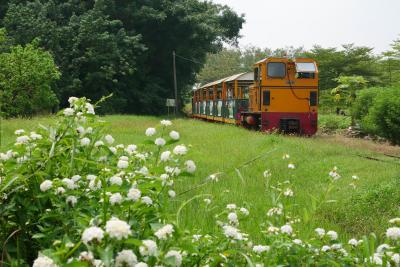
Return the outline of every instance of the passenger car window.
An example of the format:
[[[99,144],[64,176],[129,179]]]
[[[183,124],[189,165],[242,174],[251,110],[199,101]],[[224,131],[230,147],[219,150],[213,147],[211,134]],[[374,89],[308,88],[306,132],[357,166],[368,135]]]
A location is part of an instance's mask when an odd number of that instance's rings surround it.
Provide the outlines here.
[[[269,62],[267,66],[267,76],[271,78],[284,78],[286,75],[286,67],[285,63],[279,62]]]

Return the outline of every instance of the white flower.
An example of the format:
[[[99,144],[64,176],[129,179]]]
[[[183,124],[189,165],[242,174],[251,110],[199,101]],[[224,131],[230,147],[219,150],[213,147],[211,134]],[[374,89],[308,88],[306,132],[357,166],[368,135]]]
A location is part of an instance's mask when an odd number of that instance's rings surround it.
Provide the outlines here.
[[[115,260],[115,266],[118,267],[135,267],[137,262],[137,258],[135,254],[134,254],[132,250],[121,250],[123,251],[119,252]]]
[[[171,236],[174,231],[174,229],[172,225],[170,224],[168,224],[164,226],[163,227],[156,231],[154,235],[159,239],[161,240],[165,240],[170,236]]]
[[[104,236],[104,232],[101,228],[94,226],[87,228],[83,231],[81,239],[82,239],[83,243],[87,244],[88,243],[94,240],[98,240],[96,241],[100,243]]]
[[[291,235],[293,231],[293,230],[291,226],[287,224],[288,225],[283,225],[280,230],[281,230],[282,233],[287,233],[285,234]]]
[[[26,130],[20,129],[16,130],[15,130],[14,134],[16,135],[20,135],[26,132],[24,131]]]
[[[263,176],[266,178],[270,177],[272,174],[270,170],[266,170],[263,172]]]
[[[66,191],[63,187],[59,187],[56,189],[56,193],[61,195],[62,193],[63,195]]]
[[[334,231],[330,230],[332,231],[329,231],[325,234],[330,237],[331,240],[337,240],[338,236],[338,234]]]
[[[104,137],[107,143],[109,144],[113,144],[115,140],[114,139],[111,135],[107,135]]]
[[[289,163],[288,166],[289,169],[295,169],[295,165],[293,163]]]
[[[122,195],[119,193],[115,193],[111,195],[109,201],[110,199],[110,204],[112,205],[119,204],[121,203],[123,199],[122,200]]]
[[[114,154],[118,153],[117,152],[117,149],[114,147],[109,147],[109,150]]]
[[[189,173],[194,173],[196,170],[196,166],[194,162],[195,161],[189,160],[188,159],[185,163],[186,171]]]
[[[128,168],[129,164],[128,161],[123,160],[119,160],[117,164],[117,167],[121,169],[125,169]]]
[[[376,250],[378,252],[376,253],[382,254],[386,251],[392,248],[387,244],[382,244],[378,246]]]
[[[72,104],[78,100],[78,98],[76,97],[69,97],[68,101],[71,105]]]
[[[38,134],[34,132],[31,132],[30,137],[32,140],[41,140],[43,138],[42,135]]]
[[[145,166],[143,166],[138,172],[138,173],[143,175],[146,176],[149,174],[149,171],[147,167]]]
[[[140,262],[136,264],[135,267],[148,267],[148,265],[147,264],[143,262]]]
[[[120,220],[114,217],[112,218],[106,222],[106,226],[105,227],[106,231],[109,235],[111,238],[115,238],[118,240],[122,240],[120,239],[127,238],[131,233],[130,226],[124,221]]]
[[[394,224],[400,223],[400,218],[392,218],[394,219],[390,219],[389,222],[389,223]]]
[[[161,161],[164,162],[168,161],[170,158],[171,152],[169,151],[165,151],[161,153],[160,158]]]
[[[341,178],[341,177],[337,172],[337,168],[336,166],[329,172],[329,176],[333,178],[335,180],[337,180]]]
[[[279,233],[280,229],[277,227],[273,226],[269,226],[267,230],[270,234],[271,233],[275,234]]]
[[[154,143],[158,146],[164,146],[166,143],[165,139],[161,138],[157,138]]]
[[[152,240],[143,240],[142,243],[143,245],[139,247],[139,251],[142,256],[155,256],[157,252],[157,243]]]
[[[227,204],[226,208],[229,210],[232,210],[237,208],[236,204]]]
[[[72,205],[70,206],[75,206],[77,202],[77,198],[74,196],[68,196],[66,199],[66,203]]]
[[[321,251],[325,252],[330,250],[330,247],[326,245],[324,245],[321,249]]]
[[[382,265],[383,263],[383,262],[381,257],[382,256],[377,253],[373,253],[375,254],[371,257],[370,258],[371,263],[378,265]],[[390,266],[389,264],[388,266]]]
[[[358,180],[359,178],[357,175],[353,175],[352,178],[354,180]]]
[[[392,255],[391,257],[392,261],[396,264],[397,267],[400,263],[400,254],[396,253]]]
[[[232,226],[226,225],[224,227],[223,225],[224,234],[226,237],[238,240],[243,240],[243,236],[238,229]]]
[[[153,204],[153,202],[151,198],[147,196],[143,196],[141,199],[141,201],[147,205],[149,205],[149,206]]]
[[[75,182],[71,179],[67,178],[63,178],[65,179],[62,179],[62,181],[67,188],[73,190],[79,187],[79,186],[75,184]]]
[[[183,155],[187,153],[187,149],[186,146],[182,145],[178,145],[173,149],[173,153],[177,155]]]
[[[196,242],[199,241],[202,236],[203,235],[197,234],[196,234],[191,237],[193,237],[192,242]]]
[[[79,175],[75,175],[71,177],[71,180],[75,182],[79,181],[82,177]]]
[[[260,245],[256,245],[254,246],[253,247],[253,251],[258,254],[260,254],[264,252],[268,252],[270,249],[270,247],[268,246]]]
[[[85,107],[86,107],[88,115],[89,114],[95,114],[93,105],[89,103],[85,103]]]
[[[173,123],[169,120],[161,120],[160,123],[164,126],[171,126],[172,124]]]
[[[400,238],[400,228],[398,227],[390,227],[392,228],[388,228],[386,232],[386,235],[389,239],[396,240]]]
[[[22,136],[20,136],[16,138],[16,144],[27,144],[29,142],[30,138],[28,136],[24,135]]]
[[[143,240],[142,243],[143,245],[139,247],[139,251],[142,256],[156,256],[157,252],[157,243],[152,240]]]
[[[180,136],[180,135],[179,133],[175,131],[171,131],[169,134],[170,138],[174,140],[179,140]]]
[[[130,188],[128,192],[127,197],[129,200],[137,201],[141,196],[141,192],[140,190],[135,188]]]
[[[236,213],[234,212],[230,212],[232,213],[229,213],[227,217],[230,222],[234,224],[237,224],[238,222],[238,218]]]
[[[84,252],[81,252],[79,256],[79,260],[84,261],[90,262],[94,260],[94,257],[92,252],[82,251]]]
[[[294,239],[293,242],[294,244],[301,245],[302,244],[302,240],[298,239]]]
[[[342,245],[340,244],[334,244],[330,247],[334,250],[340,250],[342,247]]]
[[[116,185],[121,186],[123,182],[121,177],[120,177],[116,175],[114,176],[112,176],[109,180],[111,185]]]
[[[48,190],[52,187],[53,184],[52,181],[48,180],[43,181],[40,185],[40,189],[43,193],[44,192]]]
[[[96,147],[98,147],[104,145],[104,142],[100,140],[98,141],[96,141],[94,145]]]
[[[169,189],[168,194],[171,198],[175,198],[176,196],[176,192],[174,190],[170,190]]]
[[[284,196],[288,197],[292,197],[294,195],[293,191],[289,188],[287,188],[284,192]]]
[[[88,146],[90,143],[90,139],[86,137],[85,137],[81,139],[80,142],[81,146]]]
[[[211,204],[211,199],[205,198],[207,199],[203,199],[203,200],[206,204],[207,205]]]
[[[156,134],[156,129],[154,128],[147,128],[145,132],[145,135],[148,136],[154,136],[152,135]]]
[[[67,116],[72,116],[74,113],[74,109],[72,108],[65,108],[63,112],[64,115]]]
[[[315,231],[318,235],[319,237],[323,237],[325,234],[325,230],[321,228],[316,228]]]
[[[133,144],[132,144],[131,144],[127,146],[125,150],[127,152],[130,154],[132,154],[135,150],[136,152],[137,146]]]
[[[243,215],[248,216],[249,215],[249,211],[245,208],[244,207],[240,208],[240,211]]]
[[[271,217],[275,215],[282,215],[283,211],[282,208],[278,207],[276,207],[269,209],[267,212],[267,216]]]
[[[77,131],[80,135],[84,135],[85,131],[84,127],[82,126],[78,126],[80,127],[77,127],[76,131],[77,129]]]
[[[358,240],[357,240],[353,238],[354,239],[350,239],[348,242],[349,245],[353,246],[357,246],[358,244]]]
[[[93,128],[92,127],[88,127],[85,132],[88,134],[91,134],[93,132]]]
[[[172,265],[177,267],[182,264],[182,256],[179,251],[174,250],[170,250],[165,256],[167,258],[174,257],[175,259],[175,264]]]
[[[46,256],[39,254],[38,258],[36,259],[35,260],[32,266],[33,267],[56,267],[59,265],[56,265],[52,259]]]

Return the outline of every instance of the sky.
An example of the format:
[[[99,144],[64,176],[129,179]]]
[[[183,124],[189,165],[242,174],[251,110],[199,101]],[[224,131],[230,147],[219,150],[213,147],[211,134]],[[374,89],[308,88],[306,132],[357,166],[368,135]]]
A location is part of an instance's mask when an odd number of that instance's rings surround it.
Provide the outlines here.
[[[400,39],[400,0],[213,0],[213,2],[230,6],[239,14],[244,13],[246,21],[241,32],[242,37],[239,42],[240,47],[252,45],[264,48],[266,47],[274,49],[291,46],[297,47],[302,46],[307,49],[316,44],[326,47],[339,47],[343,44],[355,43],[355,45],[373,47],[376,54],[389,50],[393,40]]]

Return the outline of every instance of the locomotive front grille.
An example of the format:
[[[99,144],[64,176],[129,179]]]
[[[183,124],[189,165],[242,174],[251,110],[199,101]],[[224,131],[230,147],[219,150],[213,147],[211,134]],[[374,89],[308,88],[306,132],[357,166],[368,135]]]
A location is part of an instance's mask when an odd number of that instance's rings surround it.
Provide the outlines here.
[[[280,131],[284,132],[285,133],[299,133],[300,131],[300,121],[297,119],[280,119]]]

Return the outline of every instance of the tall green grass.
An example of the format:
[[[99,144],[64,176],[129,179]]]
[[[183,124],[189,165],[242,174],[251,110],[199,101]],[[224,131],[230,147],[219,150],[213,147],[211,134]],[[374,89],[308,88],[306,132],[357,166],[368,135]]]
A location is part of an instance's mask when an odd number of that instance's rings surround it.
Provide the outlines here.
[[[214,218],[229,202],[249,208],[251,217],[240,225],[256,239],[262,229],[265,229],[266,213],[271,206],[271,200],[263,173],[267,168],[272,171],[271,184],[290,180],[295,194],[292,209],[300,218],[304,218],[304,208],[310,209],[313,197],[319,197],[330,182],[328,173],[336,165],[342,177],[329,195],[329,202],[319,207],[316,213],[312,215],[305,232],[312,232],[315,227],[323,227],[339,231],[344,237],[361,236],[370,232],[381,234],[388,225],[388,219],[399,215],[398,204],[400,190],[397,181],[400,177],[400,164],[393,159],[386,159],[382,161],[374,161],[359,157],[360,154],[375,157],[382,157],[370,151],[329,143],[317,137],[309,138],[288,136],[270,135],[243,129],[234,126],[188,119],[176,119],[173,128],[181,133],[180,142],[190,146],[189,157],[196,162],[198,169],[194,176],[186,178],[176,185],[177,196],[172,202],[168,211],[171,216],[176,216],[176,211],[184,202],[198,195],[180,210],[180,223],[190,229],[200,229],[211,232],[218,229]],[[109,122],[108,129],[118,143],[129,144],[133,143],[137,144],[146,140],[144,130],[157,124],[161,118],[142,116],[107,116],[103,119]],[[13,131],[22,127],[27,130],[34,129],[38,123],[46,124],[51,123],[52,118],[39,118],[31,120],[16,119],[3,121],[1,130],[2,150],[6,149],[6,144],[14,142]],[[220,173],[219,181],[199,186],[212,173]],[[355,189],[350,186],[352,174],[360,177]],[[211,198],[213,202],[212,208],[208,208],[204,203],[203,198]],[[296,169],[290,171],[287,166],[289,162],[296,164]],[[290,160],[282,160],[282,154],[290,154]]]

